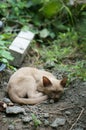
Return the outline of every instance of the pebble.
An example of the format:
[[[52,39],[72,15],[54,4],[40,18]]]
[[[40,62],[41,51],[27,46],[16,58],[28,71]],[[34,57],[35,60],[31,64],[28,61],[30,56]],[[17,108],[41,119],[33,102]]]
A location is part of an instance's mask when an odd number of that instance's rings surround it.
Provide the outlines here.
[[[32,119],[33,118],[27,116],[22,118],[23,123],[29,123]]]
[[[49,113],[45,113],[44,116],[44,118],[49,118]]]
[[[23,113],[25,116],[26,112],[25,114],[25,109],[17,106],[12,106],[14,107],[7,107],[6,109],[6,113],[9,114],[16,114]]]
[[[3,23],[4,22],[0,21],[0,28],[3,28]]]
[[[65,125],[66,119],[64,118],[56,118],[52,124],[51,123],[51,127],[56,128],[59,126],[61,126]]]
[[[81,97],[86,97],[86,91],[82,91],[82,93],[81,91],[79,95],[83,96]]]
[[[49,125],[49,121],[48,120],[44,120],[44,125],[47,126]]]
[[[7,86],[7,82],[4,81],[3,84],[3,86]]]
[[[10,124],[8,127],[8,130],[14,130],[14,128],[15,130],[14,125]]]
[[[52,105],[54,102],[54,100],[52,99],[49,101]]]
[[[66,116],[67,115],[70,115],[72,113],[69,111],[65,111]]]
[[[4,99],[3,97],[3,102],[7,103],[7,104],[11,102],[11,100],[10,99],[5,97]]]
[[[55,67],[55,63],[49,60],[49,61],[46,62],[44,67],[50,69],[48,68],[52,68]]]

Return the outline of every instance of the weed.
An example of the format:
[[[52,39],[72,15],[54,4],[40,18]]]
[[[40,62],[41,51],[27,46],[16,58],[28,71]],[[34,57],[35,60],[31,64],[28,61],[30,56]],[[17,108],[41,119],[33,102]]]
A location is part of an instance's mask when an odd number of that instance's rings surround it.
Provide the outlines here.
[[[36,127],[39,126],[42,122],[38,119],[37,118],[32,112],[31,117],[32,115],[32,119],[34,123],[35,128]]]
[[[9,51],[8,47],[10,43],[10,42],[6,40],[10,37],[11,37],[11,35],[7,35],[1,34],[3,35],[0,35],[1,40],[0,43],[0,62],[2,62],[6,64],[7,66],[11,66],[9,65],[9,61],[12,61],[13,59],[13,58],[10,52]]]
[[[54,62],[56,68],[58,68],[62,70],[67,71],[70,73],[69,77],[75,76],[80,77],[82,77],[82,79],[85,79],[84,63],[83,63],[82,59],[77,58],[78,61],[75,60],[73,65],[73,60],[70,60],[68,64],[68,62],[64,63],[64,60],[69,60],[70,54],[74,58],[75,54],[79,55],[79,53],[83,53],[83,61],[86,57],[84,53],[85,52],[86,52],[86,24],[86,4],[82,4],[68,5],[68,0],[65,1],[61,0],[33,0],[29,0],[24,1],[18,0],[15,1],[9,0],[3,2],[3,0],[0,5],[0,16],[1,18],[4,22],[4,29],[1,33],[0,38],[1,39],[0,44],[0,61],[4,62],[4,63],[8,64],[8,61],[13,59],[9,52],[8,47],[11,42],[13,39],[13,35],[15,35],[16,29],[18,33],[20,29],[20,28],[32,30],[36,33],[35,42],[41,45],[41,50],[39,47],[40,58],[38,62],[36,63],[41,64],[41,63],[45,64],[47,61]],[[8,35],[8,32],[10,32],[10,35]],[[77,49],[78,47],[78,51],[76,51]],[[13,68],[10,66],[9,66],[9,67]]]

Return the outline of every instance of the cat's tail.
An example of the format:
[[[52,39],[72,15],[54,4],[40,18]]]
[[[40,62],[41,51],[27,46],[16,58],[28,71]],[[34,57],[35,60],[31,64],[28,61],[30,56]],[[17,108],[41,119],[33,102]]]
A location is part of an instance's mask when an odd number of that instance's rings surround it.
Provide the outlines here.
[[[32,98],[27,98],[19,97],[16,90],[15,92],[13,88],[11,88],[11,87],[9,83],[8,82],[7,91],[7,92],[9,96],[13,103],[14,102],[20,104],[31,104],[32,105],[40,103],[43,101],[48,99],[48,96],[46,95],[40,96],[42,97]]]
[[[15,94],[12,93],[9,95],[11,100],[16,103],[21,104],[31,104],[32,105],[40,103],[45,100],[47,100],[48,97],[45,95],[40,97],[34,98],[23,98],[19,97]]]

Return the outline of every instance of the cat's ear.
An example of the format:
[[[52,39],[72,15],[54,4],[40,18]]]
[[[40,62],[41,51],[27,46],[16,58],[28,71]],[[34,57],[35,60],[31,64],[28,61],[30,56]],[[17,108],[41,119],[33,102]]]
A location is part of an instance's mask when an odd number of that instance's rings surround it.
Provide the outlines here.
[[[63,87],[65,87],[67,82],[67,77],[66,77],[62,79],[60,83],[62,86]]]
[[[43,76],[43,85],[44,87],[48,87],[52,85],[51,81],[45,76]]]

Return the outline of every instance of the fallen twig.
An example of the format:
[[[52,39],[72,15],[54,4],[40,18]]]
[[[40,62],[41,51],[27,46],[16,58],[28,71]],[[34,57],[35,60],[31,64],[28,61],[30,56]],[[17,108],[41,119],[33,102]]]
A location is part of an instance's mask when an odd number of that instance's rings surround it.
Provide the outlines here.
[[[63,111],[69,109],[74,108],[74,105],[73,105],[71,106],[70,106],[62,108],[58,108],[58,111]]]
[[[69,130],[72,130],[73,128],[76,124],[80,118],[84,111],[84,109],[83,107],[79,115],[76,120],[72,125]]]
[[[55,111],[51,113],[53,114],[57,114],[55,113],[66,110],[72,108],[74,108],[74,106],[69,106],[67,107],[63,108],[59,108]]]

